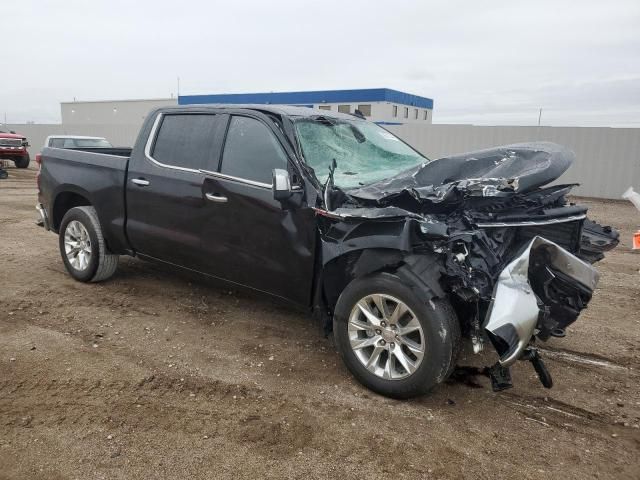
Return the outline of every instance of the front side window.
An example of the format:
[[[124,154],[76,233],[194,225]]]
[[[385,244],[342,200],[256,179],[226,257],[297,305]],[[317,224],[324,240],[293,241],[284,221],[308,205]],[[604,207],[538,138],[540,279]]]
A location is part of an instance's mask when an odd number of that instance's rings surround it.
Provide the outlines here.
[[[287,169],[287,157],[278,141],[266,125],[255,119],[247,117],[234,116],[231,120],[226,139],[220,173],[227,175],[271,185],[273,169]]]
[[[219,141],[221,129],[225,126],[221,116],[213,114],[170,114],[163,117],[155,142],[152,153],[153,159],[163,164],[196,170],[202,169],[211,170],[217,168],[216,161],[218,157]]]
[[[372,122],[356,119],[348,120],[320,117],[314,118],[299,118],[295,123],[296,130],[306,163],[313,168],[318,180],[324,184],[328,176],[330,167],[334,159],[337,165],[334,175],[335,185],[347,189],[369,184],[395,175],[428,160],[389,132]]]

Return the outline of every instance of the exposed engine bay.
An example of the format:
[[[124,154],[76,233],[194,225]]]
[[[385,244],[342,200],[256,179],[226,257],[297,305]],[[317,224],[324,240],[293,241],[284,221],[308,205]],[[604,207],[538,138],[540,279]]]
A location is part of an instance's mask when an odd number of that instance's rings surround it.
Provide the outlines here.
[[[565,330],[587,305],[598,282],[598,272],[590,265],[603,258],[603,253],[618,245],[618,233],[612,228],[600,225],[586,218],[587,208],[569,203],[566,197],[575,185],[548,185],[565,172],[574,160],[574,152],[548,141],[510,145],[429,161],[382,181],[347,189],[334,186],[330,174],[325,190],[325,209],[319,209],[326,295],[330,297],[337,278],[331,278],[331,262],[335,259],[354,277],[378,270],[396,271],[422,284],[426,298],[448,296],[459,318],[463,332],[472,341],[474,352],[479,353],[490,343],[499,357],[489,370],[494,390],[511,387],[509,367],[519,359],[531,361],[545,387],[551,387],[551,378],[535,348],[535,341],[565,336]]]

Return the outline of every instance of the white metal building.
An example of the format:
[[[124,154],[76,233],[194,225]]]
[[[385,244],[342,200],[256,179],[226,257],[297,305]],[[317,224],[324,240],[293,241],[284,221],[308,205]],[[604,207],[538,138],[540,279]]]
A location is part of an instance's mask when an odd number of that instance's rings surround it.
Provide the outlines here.
[[[61,109],[62,125],[70,125],[140,125],[148,113],[156,107],[177,105],[179,101],[175,98],[162,98],[160,99],[152,99],[89,101],[61,102]]]
[[[220,103],[225,104],[253,104],[296,105],[349,113],[359,110],[370,120],[385,125],[420,124],[432,124],[433,99],[385,88],[373,89],[258,93],[195,95],[180,96],[176,98],[105,101],[78,101],[61,103],[62,125],[140,125],[150,110],[157,107],[175,105],[204,104]]]

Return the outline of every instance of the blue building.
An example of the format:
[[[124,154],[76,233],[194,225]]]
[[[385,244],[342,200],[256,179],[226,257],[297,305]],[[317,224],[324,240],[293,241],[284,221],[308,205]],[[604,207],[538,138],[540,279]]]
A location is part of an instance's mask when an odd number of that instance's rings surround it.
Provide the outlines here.
[[[224,104],[256,104],[293,105],[313,107],[323,110],[330,110],[345,113],[354,113],[356,109],[361,111],[366,117],[375,122],[382,124],[432,123],[433,99],[419,96],[387,88],[375,88],[373,89],[335,90],[319,91],[283,92],[196,95],[182,95],[178,97],[178,105],[219,103]]]

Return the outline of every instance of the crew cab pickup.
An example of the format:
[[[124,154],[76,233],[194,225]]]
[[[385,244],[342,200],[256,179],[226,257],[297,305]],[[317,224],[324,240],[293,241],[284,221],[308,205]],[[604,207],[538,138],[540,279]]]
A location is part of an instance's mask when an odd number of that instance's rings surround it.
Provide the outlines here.
[[[131,255],[175,265],[270,294],[305,308],[322,322],[350,371],[367,387],[390,397],[405,398],[421,394],[445,380],[452,373],[463,336],[478,353],[490,344],[495,351],[495,363],[489,369],[495,390],[511,387],[509,367],[518,360],[530,360],[546,388],[552,380],[533,342],[561,336],[590,300],[599,276],[591,265],[617,244],[617,231],[586,220],[586,208],[567,203],[565,197],[574,185],[545,186],[560,176],[574,160],[572,151],[548,142],[515,144],[431,161],[382,127],[355,116],[307,108],[260,105],[208,105],[161,108],[150,113],[129,156],[45,147],[38,178],[40,223],[58,235],[61,257],[70,275],[82,282],[104,281],[115,273],[120,255]]]

